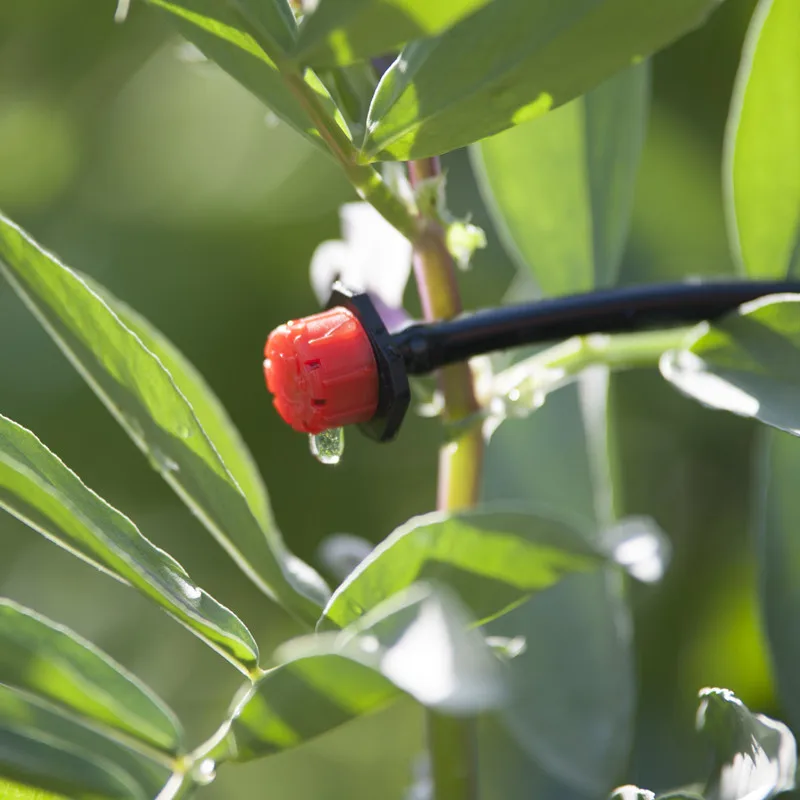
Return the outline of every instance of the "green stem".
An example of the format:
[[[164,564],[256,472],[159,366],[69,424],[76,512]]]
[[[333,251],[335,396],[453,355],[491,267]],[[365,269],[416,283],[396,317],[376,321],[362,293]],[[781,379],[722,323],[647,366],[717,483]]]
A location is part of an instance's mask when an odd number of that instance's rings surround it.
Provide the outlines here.
[[[477,797],[476,772],[476,764],[477,746],[475,725],[460,719],[430,713],[427,718],[428,726],[428,744],[431,755],[431,767],[435,800],[461,800]]]
[[[391,224],[412,242],[416,241],[419,231],[415,215],[389,188],[378,171],[369,164],[360,163],[360,154],[345,127],[325,103],[322,84],[310,68],[302,68],[290,60],[280,45],[260,23],[257,17],[248,11],[247,6],[237,2],[234,6],[242,17],[250,33],[281,75],[285,83],[302,106],[324,142],[342,167],[348,179],[363,200],[367,201]]]
[[[429,712],[427,717],[429,750],[431,761],[435,800],[478,800],[476,729],[474,721],[452,718]],[[418,218],[420,234],[415,241],[415,275],[426,319],[431,320],[453,317],[462,311],[461,302],[453,259],[446,247],[444,230],[436,220],[429,218]],[[439,454],[438,505],[439,510],[453,511],[475,505],[478,499],[484,444],[480,425],[467,426],[457,437],[442,447]],[[446,367],[439,372],[438,379],[444,400],[443,416],[446,424],[454,425],[476,415],[479,407],[475,394],[472,370],[467,362]],[[426,159],[409,163],[410,180],[414,186],[441,173],[438,159]]]
[[[351,140],[336,120],[331,117],[318,94],[302,75],[296,72],[284,73],[287,84],[302,105],[323,139],[342,167],[348,179],[363,200],[368,202],[391,224],[412,242],[416,240],[420,233],[416,218],[397,196],[388,187],[379,172],[372,166],[358,163],[358,152]]]
[[[538,397],[563,385],[589,367],[602,364],[614,370],[656,366],[664,351],[680,347],[691,328],[677,328],[659,331],[612,335],[597,334],[569,339],[519,362],[496,376],[494,389],[497,394],[508,397],[520,407],[536,407]]]

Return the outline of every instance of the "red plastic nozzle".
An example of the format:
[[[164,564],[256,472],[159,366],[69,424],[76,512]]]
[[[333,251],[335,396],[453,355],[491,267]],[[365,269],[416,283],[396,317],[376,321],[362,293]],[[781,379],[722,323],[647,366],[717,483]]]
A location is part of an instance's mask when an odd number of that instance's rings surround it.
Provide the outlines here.
[[[297,431],[315,434],[330,428],[365,422],[374,416],[378,405],[379,389],[378,367],[368,335],[355,315],[346,308],[338,306],[326,311],[281,325],[270,334],[265,347],[264,371],[268,389],[274,396],[273,402],[281,417]]]

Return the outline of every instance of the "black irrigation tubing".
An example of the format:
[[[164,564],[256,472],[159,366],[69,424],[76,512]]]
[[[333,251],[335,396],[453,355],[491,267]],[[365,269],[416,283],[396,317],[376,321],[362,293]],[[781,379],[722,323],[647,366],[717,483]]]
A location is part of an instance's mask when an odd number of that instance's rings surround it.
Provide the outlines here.
[[[800,281],[751,281],[739,280],[656,284],[610,289],[482,310],[445,321],[413,324],[391,335],[392,344],[401,354],[408,374],[424,374],[446,365],[466,360],[475,356],[515,347],[556,341],[580,335],[625,333],[681,326],[717,318],[756,298],[779,293],[800,293]]]

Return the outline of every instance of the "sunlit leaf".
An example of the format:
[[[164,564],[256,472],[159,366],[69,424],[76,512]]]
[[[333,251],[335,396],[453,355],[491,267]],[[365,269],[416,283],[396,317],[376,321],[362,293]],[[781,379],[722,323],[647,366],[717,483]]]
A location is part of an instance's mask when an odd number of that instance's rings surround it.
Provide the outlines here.
[[[794,788],[797,765],[797,749],[794,737],[785,725],[761,714],[753,714],[730,690],[711,688],[700,691],[701,702],[697,719],[698,729],[706,735],[714,750],[714,771],[705,788],[704,795],[707,800],[763,800]]]
[[[6,599],[0,598],[0,684],[44,699],[102,727],[117,731],[165,752],[174,753],[180,749],[182,733],[178,722],[172,713],[150,690],[108,657],[72,631],[57,625]]]
[[[756,514],[755,523],[759,570],[759,587],[762,611],[770,648],[771,661],[782,705],[794,725],[800,724],[800,673],[797,668],[800,658],[800,639],[797,634],[797,621],[800,617],[800,507],[800,441],[793,437],[776,431],[764,430],[761,436],[761,451],[755,488]]]
[[[313,570],[288,552],[275,526],[260,524],[241,489],[203,425],[163,364],[78,275],[47,253],[10,221],[0,216],[0,271],[83,377],[155,467],[249,577],[264,591],[296,615],[309,620],[318,616],[318,609],[325,601],[327,589]]]
[[[350,624],[386,598],[419,580],[434,580],[453,588],[479,621],[492,618],[556,583],[569,573],[591,571],[602,565],[606,558],[572,527],[560,521],[507,506],[451,514],[435,513],[414,518],[391,534],[348,577],[335,592],[324,612],[324,618],[340,626]]]
[[[682,392],[710,407],[730,411],[744,417],[753,417],[771,426],[800,435],[800,295],[785,294],[763,297],[742,306],[738,311],[712,324],[704,323],[697,327],[683,349],[666,353],[661,360],[661,373]]]
[[[69,800],[64,795],[58,794],[27,786],[14,782],[6,781],[0,778],[0,795],[6,800]]]
[[[495,0],[438,37],[412,42],[383,77],[372,104],[363,151],[366,158],[382,160],[405,160],[447,152],[527,121],[582,95],[618,71],[638,62],[703,22],[720,0],[650,0],[565,0],[549,3]]]
[[[411,39],[439,34],[466,16],[487,4],[488,0],[373,0],[322,0],[314,11],[306,16],[301,24],[296,51],[296,60],[303,64],[346,64],[354,61],[388,53]]]
[[[121,771],[102,759],[80,751],[64,743],[53,741],[44,734],[39,734],[24,727],[5,726],[0,723],[0,774],[18,783],[54,791],[73,800],[148,800],[141,790]],[[41,800],[23,793],[20,800]]]
[[[0,415],[0,507],[74,554],[136,588],[159,604],[179,621],[247,673],[258,661],[258,649],[253,637],[237,617],[197,586],[179,563],[144,538],[133,523],[92,491],[29,431]]]
[[[506,247],[522,268],[530,271],[544,294],[558,295],[612,285],[616,281],[628,231],[638,164],[643,142],[649,95],[649,69],[646,63],[621,72],[582,97],[539,119],[516,127],[478,143],[472,150],[482,192]]]
[[[471,715],[499,706],[505,697],[499,663],[478,632],[471,629],[470,620],[457,599],[439,588],[418,584],[390,598],[355,624],[337,633],[320,634],[290,641],[275,654],[281,665],[268,672],[252,690],[246,690],[236,704],[229,738],[237,760],[247,760],[295,746],[383,706],[403,692],[429,708],[451,715]]]
[[[131,748],[137,744],[135,740],[125,743],[114,739],[119,733],[102,727],[66,708],[54,704],[25,692],[19,692],[4,686],[0,686],[0,728],[4,726],[23,727],[39,736],[44,736],[53,742],[61,743],[83,754],[89,760],[98,757],[122,771],[140,788],[144,797],[154,798],[170,777],[170,768]],[[0,798],[8,799],[0,780]]]
[[[800,271],[800,109],[800,48],[797,43],[800,26],[800,5],[794,0],[760,0],[748,31],[734,93],[726,137],[726,197],[733,244],[748,275],[760,277],[781,277]]]
[[[128,329],[135,333],[145,346],[164,366],[180,391],[191,405],[195,415],[246,498],[253,514],[266,530],[274,527],[268,495],[259,471],[247,446],[219,400],[201,375],[182,353],[159,330],[133,309],[86,276],[81,276],[91,289],[97,292]]]
[[[265,37],[280,53],[292,48],[295,34],[294,20],[284,0],[266,0],[262,3],[251,0],[146,0],[151,4],[168,13],[179,32],[226,72],[268,106],[275,114],[310,140],[328,152],[303,107],[292,92],[261,43]],[[310,70],[306,72],[305,80],[332,116],[337,117],[335,105],[319,79]]]

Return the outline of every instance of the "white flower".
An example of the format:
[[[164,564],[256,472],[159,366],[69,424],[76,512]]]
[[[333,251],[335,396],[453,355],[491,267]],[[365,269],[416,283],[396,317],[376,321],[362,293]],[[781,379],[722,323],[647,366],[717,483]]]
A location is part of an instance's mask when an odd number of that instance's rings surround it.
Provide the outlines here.
[[[349,289],[374,295],[392,309],[402,308],[404,291],[410,275],[412,256],[411,243],[392,226],[367,202],[344,204],[340,210],[343,240],[323,242],[316,250],[312,258],[310,271],[312,287],[321,304],[327,303],[333,283],[338,279]]]

